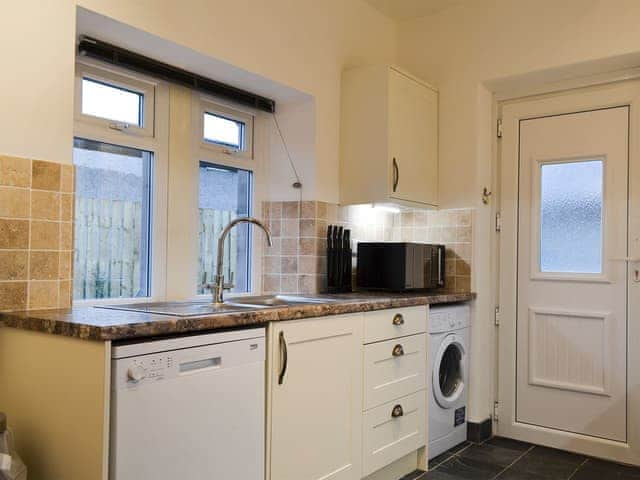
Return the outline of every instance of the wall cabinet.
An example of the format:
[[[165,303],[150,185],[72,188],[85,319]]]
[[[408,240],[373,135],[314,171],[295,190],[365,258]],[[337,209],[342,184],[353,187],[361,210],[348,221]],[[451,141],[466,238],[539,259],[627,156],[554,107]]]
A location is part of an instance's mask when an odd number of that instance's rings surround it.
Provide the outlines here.
[[[438,92],[431,86],[395,67],[385,66],[374,66],[351,69],[344,72],[342,84],[341,143],[341,171],[340,204],[385,203],[395,203],[420,207],[436,207],[438,203]]]
[[[272,480],[355,480],[361,477],[362,413],[362,314],[355,314],[275,323],[270,326],[269,380],[270,386],[268,409],[268,477]]]

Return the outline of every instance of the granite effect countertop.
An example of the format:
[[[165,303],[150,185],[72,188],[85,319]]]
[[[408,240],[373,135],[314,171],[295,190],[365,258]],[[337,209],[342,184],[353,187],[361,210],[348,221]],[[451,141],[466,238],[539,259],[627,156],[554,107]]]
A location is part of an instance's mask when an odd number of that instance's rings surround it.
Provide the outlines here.
[[[271,322],[289,320],[425,305],[442,304],[468,301],[475,298],[475,293],[426,293],[414,294],[364,293],[358,292],[352,294],[322,295],[323,298],[330,297],[333,301],[326,303],[305,304],[282,307],[191,317],[182,317],[90,307],[79,307],[68,309],[24,311],[0,313],[0,326],[3,326],[95,341],[113,341],[149,337],[155,337],[232,328],[264,326]]]

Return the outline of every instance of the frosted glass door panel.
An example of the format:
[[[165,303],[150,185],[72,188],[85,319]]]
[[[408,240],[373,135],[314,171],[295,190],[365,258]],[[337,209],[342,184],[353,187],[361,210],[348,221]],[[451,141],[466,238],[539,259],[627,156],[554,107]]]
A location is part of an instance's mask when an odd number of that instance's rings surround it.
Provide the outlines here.
[[[540,271],[558,273],[602,274],[603,230],[603,175],[604,169],[602,160],[541,164],[540,181]]]

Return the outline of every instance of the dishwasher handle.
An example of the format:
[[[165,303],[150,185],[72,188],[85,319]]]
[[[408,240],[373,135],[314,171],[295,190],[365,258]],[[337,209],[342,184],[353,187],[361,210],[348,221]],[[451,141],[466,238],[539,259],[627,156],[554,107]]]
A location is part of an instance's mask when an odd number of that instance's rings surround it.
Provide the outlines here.
[[[281,385],[283,384],[288,365],[288,349],[284,331],[280,331],[279,336],[279,341],[281,357],[281,369],[278,380],[278,384]]]

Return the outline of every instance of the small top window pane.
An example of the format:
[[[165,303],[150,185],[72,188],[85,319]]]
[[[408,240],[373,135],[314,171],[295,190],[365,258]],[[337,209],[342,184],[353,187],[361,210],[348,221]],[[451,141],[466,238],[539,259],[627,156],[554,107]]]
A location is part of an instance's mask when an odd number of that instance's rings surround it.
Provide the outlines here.
[[[243,140],[245,127],[245,123],[206,112],[204,115],[204,139],[209,142],[239,150],[242,150],[244,144]]]
[[[541,165],[541,188],[540,267],[541,272],[589,274],[602,274],[603,230],[603,192],[604,166],[602,160],[583,161]]]
[[[142,126],[143,100],[144,95],[142,94],[87,78],[83,78],[82,83],[82,113],[84,114],[121,122],[131,125]]]

